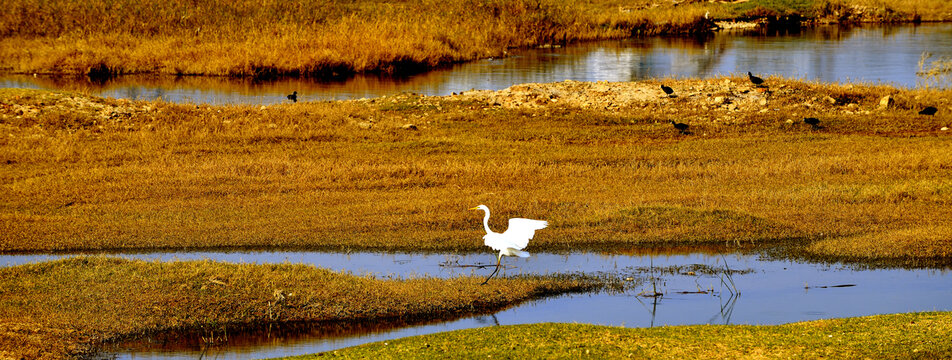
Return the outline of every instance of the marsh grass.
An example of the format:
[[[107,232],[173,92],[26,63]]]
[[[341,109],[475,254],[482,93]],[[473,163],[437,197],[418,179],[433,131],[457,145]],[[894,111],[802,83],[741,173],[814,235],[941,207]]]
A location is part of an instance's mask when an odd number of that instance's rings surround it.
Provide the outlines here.
[[[753,18],[790,16],[839,22],[862,21],[870,22],[939,21],[952,19],[952,5],[943,0],[873,0],[851,1],[829,0],[757,0],[739,3],[629,1],[483,0],[442,1],[428,0],[396,1],[361,0],[357,1],[199,1],[195,2],[141,1],[69,1],[9,0],[0,16],[0,71],[33,74],[81,74],[99,80],[122,74],[210,75],[270,79],[284,77],[346,78],[356,73],[407,74],[459,62],[506,55],[508,49],[645,35],[706,33],[714,27],[711,19]]]
[[[665,359],[702,358],[725,359],[752,358],[946,358],[952,354],[952,343],[946,340],[952,335],[952,313],[914,313],[814,321],[771,326],[718,325],[668,326],[652,328],[628,328],[578,324],[535,324],[479,328],[412,337],[369,344],[317,354],[286,358],[291,359],[308,359],[332,356],[339,358],[420,359],[448,354],[461,358],[509,357],[514,358],[642,358]]]
[[[809,21],[844,23],[888,23],[930,21],[949,21],[952,17],[952,4],[944,1],[930,0],[751,0],[753,1],[737,2],[725,6],[729,17],[759,17],[778,18],[786,16],[801,17]]]
[[[304,265],[281,264],[269,265],[234,264],[205,261],[159,263],[100,257],[80,257],[0,269],[0,356],[14,358],[48,359],[87,354],[103,342],[168,331],[200,331],[207,336],[275,324],[327,322],[329,327],[337,323],[379,321],[407,321],[458,316],[499,309],[524,300],[549,294],[589,290],[600,286],[597,280],[578,277],[538,277],[498,278],[483,287],[480,279],[466,277],[450,279],[421,278],[398,280],[385,280],[339,273]]]
[[[119,74],[142,73],[221,75],[266,78],[279,76],[342,77],[358,72],[409,73],[456,62],[504,55],[507,49],[587,40],[628,37],[631,33],[690,32],[701,28],[703,11],[695,4],[672,11],[662,19],[655,19],[657,11],[622,12],[611,2],[532,0],[396,1],[235,1],[229,2],[207,1],[185,3],[157,1],[87,1],[79,5],[70,1],[14,0],[0,16],[0,60],[3,70],[26,73],[81,74],[106,77]]]
[[[952,58],[946,57],[939,57],[929,61],[932,56],[932,53],[924,52],[921,56],[918,65],[917,75],[924,80],[923,82],[925,86],[940,86],[952,82]]]
[[[464,210],[483,203],[493,208],[492,227],[501,232],[508,217],[544,218],[552,224],[531,242],[532,251],[695,245],[745,246],[783,242],[806,243],[815,240],[851,243],[861,235],[887,241],[898,231],[922,228],[937,240],[930,242],[901,241],[909,246],[904,255],[940,256],[950,218],[952,143],[940,127],[949,125],[949,92],[856,85],[824,85],[770,78],[771,93],[752,92],[744,79],[681,80],[685,95],[673,100],[654,96],[618,102],[611,97],[659,90],[654,82],[603,84],[569,83],[548,84],[554,94],[592,93],[617,105],[607,108],[563,101],[542,106],[533,101],[496,107],[489,98],[534,99],[531,92],[484,92],[448,97],[397,96],[359,101],[287,104],[266,107],[177,105],[159,102],[134,102],[29,90],[0,90],[0,251],[44,251],[250,247],[292,247],[421,251],[483,251],[478,214]],[[694,135],[680,135],[669,126],[668,120],[689,121]],[[926,103],[943,109],[934,118],[915,115]],[[805,116],[820,116],[823,128],[817,130],[798,122]],[[894,105],[880,110],[879,98],[891,94]],[[725,93],[731,104],[713,104],[711,97]],[[417,131],[400,128],[409,122],[418,125]]]

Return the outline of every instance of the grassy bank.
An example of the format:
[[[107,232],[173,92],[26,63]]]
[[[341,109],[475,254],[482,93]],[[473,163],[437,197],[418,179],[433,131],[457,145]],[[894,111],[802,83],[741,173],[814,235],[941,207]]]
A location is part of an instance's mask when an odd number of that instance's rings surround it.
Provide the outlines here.
[[[952,210],[952,143],[950,139],[950,91],[898,89],[884,86],[828,85],[768,78],[769,91],[756,90],[743,78],[669,81],[679,96],[664,98],[657,82],[528,84],[498,92],[480,91],[445,97],[398,96],[360,101],[217,107],[124,101],[29,90],[0,90],[0,251],[40,251],[236,247],[297,247],[351,249],[481,251],[481,213],[465,210],[481,203],[493,209],[492,228],[503,231],[508,217],[542,218],[552,224],[532,241],[529,251],[711,244],[815,243],[812,254],[948,261]],[[926,104],[942,109],[934,117],[916,114]],[[690,124],[689,134],[681,134],[670,125],[671,120]],[[815,128],[800,121],[804,117],[818,117],[822,122]],[[879,106],[884,96],[891,96],[886,107]]]
[[[303,321],[324,321],[337,322],[398,320],[405,321],[459,316],[499,309],[524,300],[549,294],[588,290],[597,285],[592,282],[546,278],[518,278],[496,279],[483,287],[479,278],[384,280],[342,274],[303,265],[238,265],[206,261],[160,263],[91,257],[69,259],[0,269],[0,358],[50,359],[86,353],[103,341],[167,330],[201,330],[205,336],[243,328]]]
[[[318,354],[287,359],[315,359],[330,356],[337,358],[424,359],[452,354],[460,358],[617,358],[679,359],[690,358],[734,359],[739,358],[946,358],[952,356],[952,344],[947,340],[952,334],[952,313],[917,313],[815,321],[774,326],[685,326],[631,329],[578,324],[539,324],[478,328],[392,340],[385,343],[375,343]]]
[[[711,31],[714,19],[804,18],[809,21],[856,22],[947,21],[952,19],[952,4],[942,0],[755,0],[738,4],[641,0],[620,2],[612,0],[580,1],[535,0],[391,1],[199,1],[195,2],[131,1],[10,0],[0,15],[0,71],[51,74],[87,74],[95,78],[134,73],[271,77],[286,76],[345,77],[356,72],[405,73],[457,62],[505,55],[507,49],[599,39],[617,39],[635,35],[684,34]]]
[[[623,12],[612,2],[569,2],[546,0],[382,1],[246,1],[228,2],[210,1],[183,3],[156,1],[91,1],[78,5],[70,1],[15,0],[0,19],[0,62],[2,70],[30,73],[89,74],[96,76],[131,73],[191,74],[264,77],[289,76],[341,77],[357,72],[404,73],[462,61],[503,55],[508,48],[628,36],[633,32],[652,34],[668,31],[682,33],[703,29],[704,6],[693,6],[666,13],[664,23],[649,20],[658,10]]]

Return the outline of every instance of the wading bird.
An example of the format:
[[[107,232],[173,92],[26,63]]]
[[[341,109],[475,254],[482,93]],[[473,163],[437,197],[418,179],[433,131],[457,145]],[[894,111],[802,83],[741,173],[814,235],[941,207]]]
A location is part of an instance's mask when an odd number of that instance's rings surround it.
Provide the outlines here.
[[[688,131],[689,125],[682,123],[678,123],[672,120],[669,122],[673,125],[675,129],[679,130],[681,134],[686,134],[690,133]]]
[[[934,116],[937,112],[937,108],[932,106],[928,106],[919,112],[920,115],[925,115]]]
[[[292,101],[296,103],[297,101],[297,91],[294,91],[292,94],[288,95],[287,94],[287,99]]]
[[[527,246],[529,241],[534,235],[535,231],[547,227],[548,223],[546,221],[521,218],[513,218],[509,219],[509,227],[504,233],[497,233],[492,231],[489,226],[490,211],[488,207],[484,205],[479,205],[469,210],[483,210],[485,214],[483,219],[483,223],[486,233],[484,237],[484,244],[495,250],[499,251],[497,258],[497,264],[495,269],[491,275],[481,284],[485,285],[498,271],[501,263],[502,256],[517,256],[525,258],[531,255],[527,252],[522,250]]]
[[[755,85],[760,85],[764,83],[764,81],[762,78],[755,76],[750,72],[748,72],[748,76],[750,81]]]
[[[671,87],[669,87],[663,84],[660,86],[664,93],[670,96],[671,95],[675,92],[674,91]]]

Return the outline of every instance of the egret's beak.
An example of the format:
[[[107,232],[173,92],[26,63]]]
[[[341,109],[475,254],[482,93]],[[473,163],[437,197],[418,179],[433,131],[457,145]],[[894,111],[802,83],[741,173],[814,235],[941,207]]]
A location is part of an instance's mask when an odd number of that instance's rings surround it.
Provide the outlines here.
[[[479,209],[478,205],[477,207],[474,207],[467,210],[479,210]]]

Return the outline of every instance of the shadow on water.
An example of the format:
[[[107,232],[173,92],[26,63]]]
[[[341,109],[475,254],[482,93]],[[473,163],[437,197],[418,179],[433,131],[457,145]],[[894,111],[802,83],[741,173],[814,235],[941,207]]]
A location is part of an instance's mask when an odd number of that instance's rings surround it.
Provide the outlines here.
[[[501,276],[516,276],[524,274],[583,274],[615,279],[625,284],[608,291],[554,296],[522,303],[492,314],[436,321],[377,324],[299,324],[270,331],[229,332],[226,343],[204,348],[203,333],[153,335],[150,341],[122,345],[107,356],[125,359],[141,358],[168,359],[205,357],[212,358],[245,359],[284,356],[325,351],[370,342],[460,329],[490,326],[553,322],[635,327],[694,324],[775,324],[831,318],[923,311],[952,311],[952,269],[859,269],[852,265],[804,262],[771,258],[757,253],[683,253],[670,249],[666,251],[590,252],[566,254],[534,253],[528,258],[506,258]],[[112,256],[160,261],[203,259],[249,263],[300,263],[380,278],[399,278],[416,276],[451,277],[464,275],[487,276],[492,267],[447,265],[495,265],[494,254],[419,254],[362,252],[344,253],[301,251],[240,251],[236,252],[203,252],[116,254]],[[70,255],[0,255],[0,265],[12,265],[42,261]]]
[[[406,76],[386,76],[362,74],[326,81],[303,78],[280,78],[268,81],[225,77],[130,75],[104,79],[10,75],[0,76],[0,87],[20,87],[85,91],[105,97],[147,100],[158,99],[172,102],[222,104],[268,104],[288,102],[286,95],[298,90],[300,101],[348,99],[389,95],[406,92],[434,95],[448,95],[473,89],[499,90],[519,83],[554,82],[570,79],[580,81],[636,81],[650,78],[669,77],[707,78],[750,71],[765,76],[775,75],[825,82],[862,82],[890,84],[905,87],[925,86],[942,87],[952,86],[949,82],[932,82],[916,74],[922,53],[929,52],[936,58],[952,58],[952,23],[914,25],[824,26],[801,29],[780,28],[748,33],[723,32],[693,37],[653,37],[574,44],[569,46],[515,51],[508,58],[479,60]]]
[[[456,315],[437,319],[391,319],[342,323],[334,322],[283,322],[250,327],[227,327],[223,330],[187,330],[162,332],[102,345],[100,354],[92,357],[106,359],[125,358],[131,353],[138,357],[156,357],[165,359],[224,358],[232,359],[280,356],[291,353],[306,353],[326,351],[361,343],[395,338],[393,333],[406,328],[425,329],[443,324],[463,321],[486,326],[499,325],[492,312],[461,316]]]

